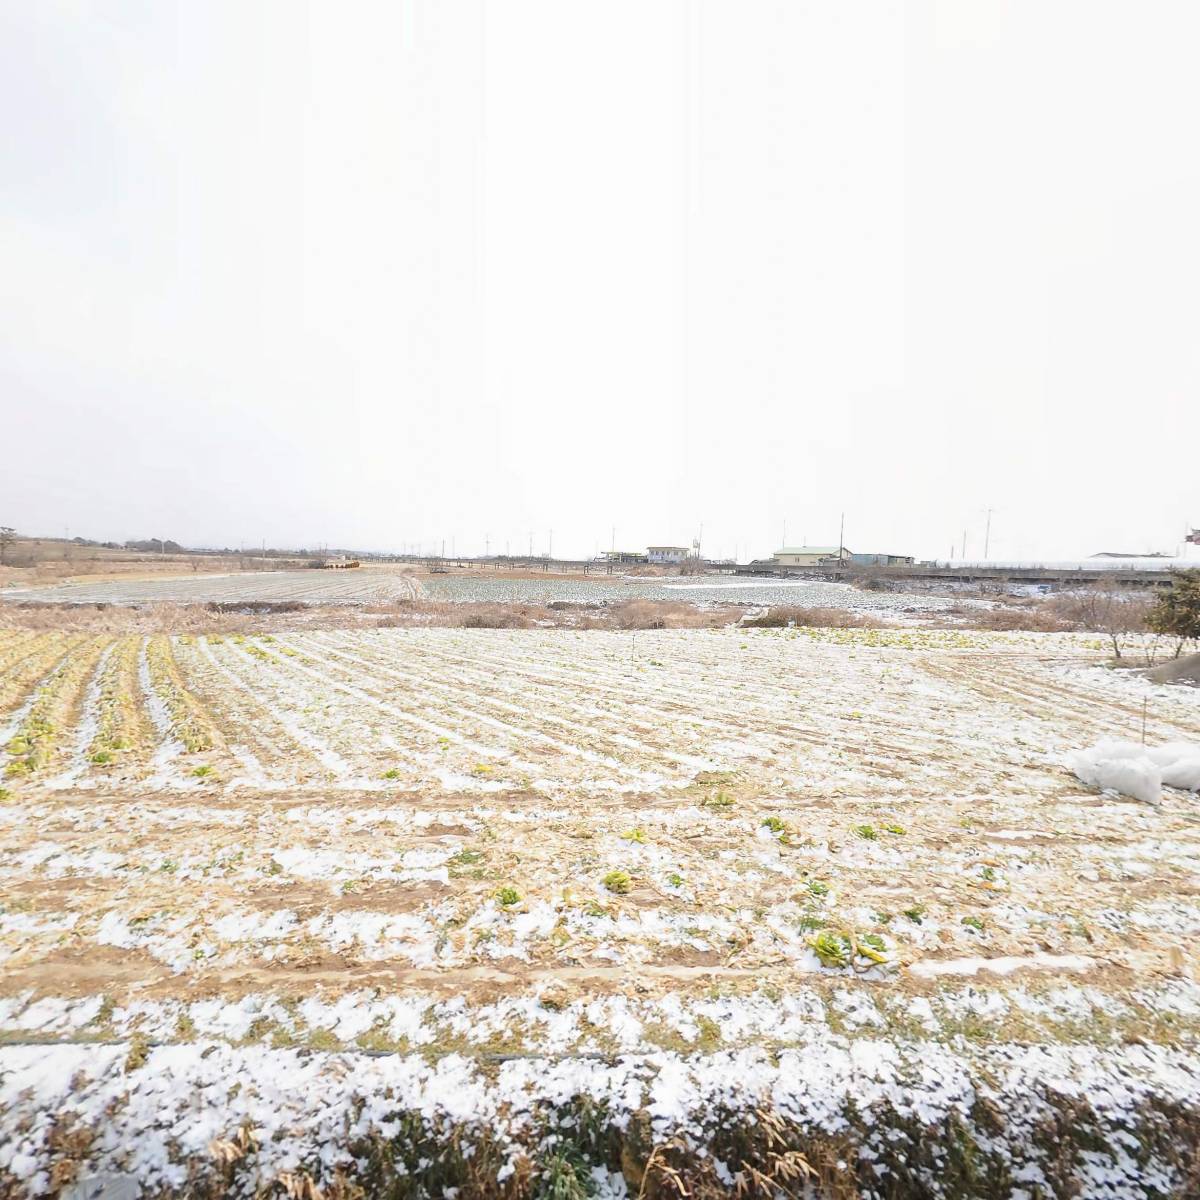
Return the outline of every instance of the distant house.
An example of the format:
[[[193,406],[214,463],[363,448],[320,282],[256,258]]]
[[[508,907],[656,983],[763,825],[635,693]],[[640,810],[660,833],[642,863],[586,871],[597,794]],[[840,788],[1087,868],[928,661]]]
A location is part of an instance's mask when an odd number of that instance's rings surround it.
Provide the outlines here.
[[[604,557],[609,563],[624,564],[643,564],[647,562],[647,554],[633,551],[625,551],[609,550],[604,552]]]
[[[914,556],[905,556],[880,553],[857,553],[847,555],[852,565],[873,566],[913,566],[915,562]]]
[[[837,562],[840,558],[849,556],[849,552],[843,548],[839,556],[839,548],[830,546],[818,547],[804,546],[800,547],[786,547],[777,551],[773,559],[774,564],[781,567],[810,567],[822,565],[829,562]]]
[[[647,557],[650,564],[680,564],[690,555],[690,548],[683,546],[648,546]]]

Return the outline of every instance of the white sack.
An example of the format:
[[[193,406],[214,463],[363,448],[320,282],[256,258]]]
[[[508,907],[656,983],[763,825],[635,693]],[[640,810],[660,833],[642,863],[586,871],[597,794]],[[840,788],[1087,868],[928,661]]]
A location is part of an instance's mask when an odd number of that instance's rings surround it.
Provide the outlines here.
[[[1185,743],[1171,743],[1149,750],[1150,757],[1161,768],[1162,782],[1167,786],[1194,791],[1200,791],[1200,745]]]
[[[1147,753],[1145,748],[1129,742],[1103,741],[1091,748],[1069,756],[1068,765],[1082,783],[1105,790],[1111,790],[1146,803],[1156,804],[1160,802],[1163,779],[1161,768]]]

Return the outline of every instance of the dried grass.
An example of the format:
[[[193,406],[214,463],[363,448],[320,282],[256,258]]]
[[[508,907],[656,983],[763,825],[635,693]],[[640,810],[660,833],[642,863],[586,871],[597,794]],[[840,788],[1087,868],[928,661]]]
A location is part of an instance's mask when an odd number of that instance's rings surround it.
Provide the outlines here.
[[[91,633],[163,633],[246,632],[263,627],[263,622],[246,613],[213,613],[206,606],[166,603],[140,607],[102,604],[86,605],[30,603],[0,605],[0,625],[33,630],[62,630]]]
[[[953,618],[957,627],[985,631],[1084,632],[1104,635],[1110,639],[1118,659],[1123,644],[1131,635],[1144,632],[1152,598],[1146,593],[1122,588],[1115,584],[1099,584],[1045,597],[1011,597],[990,607],[957,604],[943,610],[944,615]]]
[[[686,603],[638,599],[613,604],[519,603],[403,600],[388,604],[356,605],[305,605],[293,602],[126,605],[0,602],[0,625],[33,630],[62,630],[90,633],[146,634],[167,633],[180,634],[278,632],[299,629],[442,627],[489,629],[564,628],[629,630],[717,628],[736,623],[747,610],[737,605],[703,609]]]
[[[954,605],[944,610],[945,614],[956,618],[955,623],[958,627],[985,631],[1068,632],[1077,629],[1076,625],[1043,603],[1031,606],[1007,605],[986,608],[978,606]]]
[[[742,615],[743,609],[701,609],[695,606],[678,602],[631,599],[600,609],[608,616],[607,624],[619,629],[710,628],[728,625]]]
[[[247,561],[244,557],[209,554],[197,555],[161,555],[50,543],[31,543],[21,540],[7,552],[5,562],[0,565],[0,586],[56,585],[76,578],[125,579],[156,579],[186,577],[197,574],[224,574],[246,570]],[[300,565],[280,559],[272,568]]]
[[[887,628],[886,623],[870,615],[834,608],[810,608],[794,606],[773,606],[767,613],[744,620],[742,626],[753,628],[775,628],[798,627],[823,628]]]

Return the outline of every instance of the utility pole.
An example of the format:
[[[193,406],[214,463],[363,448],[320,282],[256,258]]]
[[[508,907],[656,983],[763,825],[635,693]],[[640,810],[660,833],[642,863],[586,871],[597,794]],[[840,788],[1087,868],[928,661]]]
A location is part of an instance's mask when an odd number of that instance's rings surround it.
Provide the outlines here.
[[[530,531],[529,536],[529,549],[528,556],[531,561],[533,557],[533,533],[534,532]]]
[[[840,562],[842,560],[844,553],[844,511],[841,515],[839,538],[839,549],[838,556]]]
[[[485,534],[485,558],[490,557],[490,534]]]
[[[961,559],[965,561],[966,557],[965,549],[967,537],[967,531],[964,529],[962,537],[962,544]]]
[[[986,511],[985,544],[984,553],[983,557],[985,561],[988,559],[990,542],[990,529],[991,519],[994,509],[988,508]]]
[[[553,560],[553,530],[551,529],[549,533],[548,559]]]

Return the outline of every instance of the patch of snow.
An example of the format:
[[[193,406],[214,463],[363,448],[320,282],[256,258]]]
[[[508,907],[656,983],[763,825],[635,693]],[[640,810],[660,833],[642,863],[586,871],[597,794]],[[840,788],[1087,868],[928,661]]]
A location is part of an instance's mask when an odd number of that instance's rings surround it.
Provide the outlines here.
[[[1005,976],[1021,968],[1083,972],[1090,970],[1095,966],[1095,959],[1081,955],[1054,955],[1042,952],[1026,956],[1005,956],[993,958],[973,957],[967,958],[919,961],[909,966],[909,972],[919,977],[929,978],[942,975],[976,975],[982,971]]]

